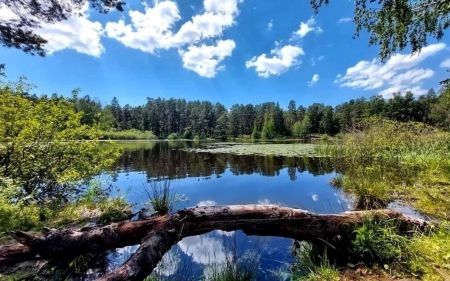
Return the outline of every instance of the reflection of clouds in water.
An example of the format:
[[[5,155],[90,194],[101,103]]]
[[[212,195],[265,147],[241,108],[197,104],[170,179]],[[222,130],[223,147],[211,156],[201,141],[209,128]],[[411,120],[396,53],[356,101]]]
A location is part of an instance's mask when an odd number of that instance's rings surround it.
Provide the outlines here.
[[[235,233],[235,231],[228,231],[216,230],[216,233],[219,235],[227,236],[230,237],[234,235]]]
[[[166,253],[158,264],[155,270],[159,275],[170,276],[176,273],[181,261],[181,259],[178,253],[172,249],[172,250]]]
[[[138,249],[139,245],[134,245],[132,246],[128,246],[121,248],[116,249],[116,253],[118,254],[118,257],[114,258],[113,263],[117,265],[120,265],[127,261],[136,250]]]
[[[200,201],[197,205],[198,207],[209,206],[214,206],[218,204],[215,201],[211,200],[207,200],[205,201]]]
[[[312,197],[312,198],[314,201],[318,201],[319,200],[319,196],[317,194],[313,194]]]
[[[270,200],[266,198],[267,199],[258,200],[258,204],[260,204],[265,205],[270,204]]]
[[[351,198],[351,196],[346,194],[342,192],[337,192],[333,194],[335,196],[338,203],[339,204],[345,209],[344,211],[353,209],[353,205],[354,199]],[[345,208],[346,206],[346,210]]]
[[[188,237],[181,240],[178,244],[180,248],[186,255],[191,256],[194,262],[202,264],[207,264],[212,261],[220,263],[224,262],[226,259],[226,254],[222,244],[220,240],[209,237],[203,235],[198,236]]]

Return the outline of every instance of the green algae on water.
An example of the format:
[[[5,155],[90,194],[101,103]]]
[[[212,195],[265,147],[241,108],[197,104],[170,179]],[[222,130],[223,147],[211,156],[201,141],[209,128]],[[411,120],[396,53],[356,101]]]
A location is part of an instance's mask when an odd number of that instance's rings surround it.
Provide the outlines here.
[[[244,144],[216,143],[203,148],[183,149],[186,151],[193,152],[220,153],[224,153],[240,155],[249,155],[270,156],[268,155],[291,157],[316,156],[315,152],[316,150],[316,145],[310,144]]]

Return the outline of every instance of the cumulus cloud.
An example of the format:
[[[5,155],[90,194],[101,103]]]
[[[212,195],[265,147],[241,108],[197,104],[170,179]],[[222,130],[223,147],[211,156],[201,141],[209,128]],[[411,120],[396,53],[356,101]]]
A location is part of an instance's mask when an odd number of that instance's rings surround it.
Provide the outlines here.
[[[447,59],[441,62],[440,67],[443,68],[450,68],[450,58]]]
[[[231,56],[232,52],[235,47],[235,42],[232,40],[219,40],[216,45],[209,46],[204,44],[200,46],[189,46],[187,50],[179,50],[179,53],[182,58],[183,64],[184,67],[195,72],[202,77],[211,78],[215,77],[218,71],[224,70],[225,66],[219,64],[225,59],[225,58]]]
[[[313,201],[318,201],[319,200],[319,196],[317,194],[313,194],[312,197]]]
[[[101,43],[100,39],[104,31],[101,23],[89,20],[88,8],[89,8],[88,4],[82,6],[81,10],[74,11],[74,15],[67,20],[54,23],[41,23],[41,27],[34,29],[35,33],[47,40],[48,42],[44,47],[48,54],[51,54],[58,51],[66,49],[72,49],[78,52],[93,56],[98,57],[104,52],[104,48]],[[17,15],[3,4],[0,7],[0,18],[6,20],[17,18]]]
[[[145,13],[135,10],[131,10],[128,14],[132,24],[125,24],[125,21],[122,19],[117,22],[108,22],[105,28],[107,36],[117,40],[126,46],[131,48],[138,49],[142,51],[152,53],[157,49],[166,49],[174,46],[173,34],[171,29],[177,21],[181,19],[177,4],[171,1],[162,1],[156,3],[154,7],[145,7]]]
[[[258,75],[266,78],[272,75],[279,75],[287,71],[293,66],[300,64],[302,62],[297,60],[300,55],[304,55],[303,49],[297,46],[289,45],[280,48],[276,48],[270,51],[272,57],[267,57],[267,55],[263,54],[257,57],[256,56],[246,62],[246,67],[249,68],[254,67]]]
[[[307,22],[301,22],[300,25],[299,29],[293,33],[292,38],[293,39],[298,38],[302,38],[308,34],[309,32],[314,31],[317,33],[320,33],[324,31],[319,27],[315,27],[316,23],[315,19],[314,18],[310,18]]]
[[[315,84],[319,81],[319,76],[318,74],[314,74],[311,80],[309,82],[308,80],[308,85],[311,86]]]
[[[338,20],[339,23],[348,22],[354,21],[352,20],[354,19],[347,17],[343,18],[342,18]]]
[[[377,59],[370,61],[360,61],[354,66],[347,69],[345,75],[338,75],[334,83],[339,83],[341,87],[345,87],[368,90],[380,89],[379,94],[387,98],[396,92],[411,91],[416,95],[421,95],[427,92],[421,88],[422,81],[433,76],[434,72],[430,69],[424,69],[417,67],[419,63],[441,51],[447,46],[443,42],[437,44],[433,44],[423,48],[419,54],[412,55],[408,54],[398,54],[392,57],[384,64]]]
[[[223,35],[223,30],[235,24],[235,18],[239,13],[237,0],[204,0],[204,10],[203,14],[193,16],[191,20],[183,24],[177,32],[173,30],[175,25],[181,18],[177,4],[172,1],[159,1],[152,7],[146,7],[145,12],[129,11],[130,24],[125,24],[124,20],[107,23],[105,30],[108,36],[119,41],[128,47],[151,53],[161,49],[179,48],[178,52],[182,59],[184,67],[197,73],[202,77],[213,78],[218,71],[225,68],[219,64],[225,57],[230,56],[235,44],[233,40],[219,40],[213,45],[201,44],[206,40],[216,39]]]

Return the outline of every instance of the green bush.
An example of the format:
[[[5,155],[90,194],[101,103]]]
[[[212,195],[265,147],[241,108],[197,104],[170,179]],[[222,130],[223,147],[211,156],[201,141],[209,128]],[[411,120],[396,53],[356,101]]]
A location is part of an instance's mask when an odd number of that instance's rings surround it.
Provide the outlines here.
[[[382,220],[375,218],[370,218],[360,227],[354,231],[355,236],[352,242],[353,249],[355,253],[360,255],[364,260],[372,262],[373,261],[378,262],[381,264],[390,264],[395,260],[400,261],[402,260],[402,256],[406,254],[406,250],[408,242],[408,238],[399,234],[399,226],[392,221],[388,220]]]
[[[151,131],[141,131],[134,129],[129,129],[131,130],[117,131],[106,131],[102,132],[102,139],[119,140],[153,140],[157,139],[157,136]]]
[[[175,140],[179,139],[179,135],[176,133],[172,133],[166,138],[170,140]]]

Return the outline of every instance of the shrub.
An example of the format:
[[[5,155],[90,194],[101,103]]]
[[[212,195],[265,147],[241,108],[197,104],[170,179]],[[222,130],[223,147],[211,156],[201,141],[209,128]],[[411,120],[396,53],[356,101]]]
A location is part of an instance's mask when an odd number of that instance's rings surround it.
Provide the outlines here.
[[[389,264],[395,260],[400,261],[402,260],[402,255],[405,251],[409,239],[399,234],[399,227],[390,220],[382,220],[375,218],[370,218],[365,221],[363,225],[354,231],[355,237],[352,242],[353,249],[355,253],[360,255],[363,259],[370,262],[374,261],[383,264]]]
[[[151,131],[140,131],[136,129],[129,129],[131,130],[115,131],[107,131],[102,132],[103,138],[102,136],[103,139],[120,140],[153,140],[157,139],[157,136]]]
[[[171,140],[175,140],[179,139],[179,135],[176,133],[171,133],[168,137],[167,139]]]

